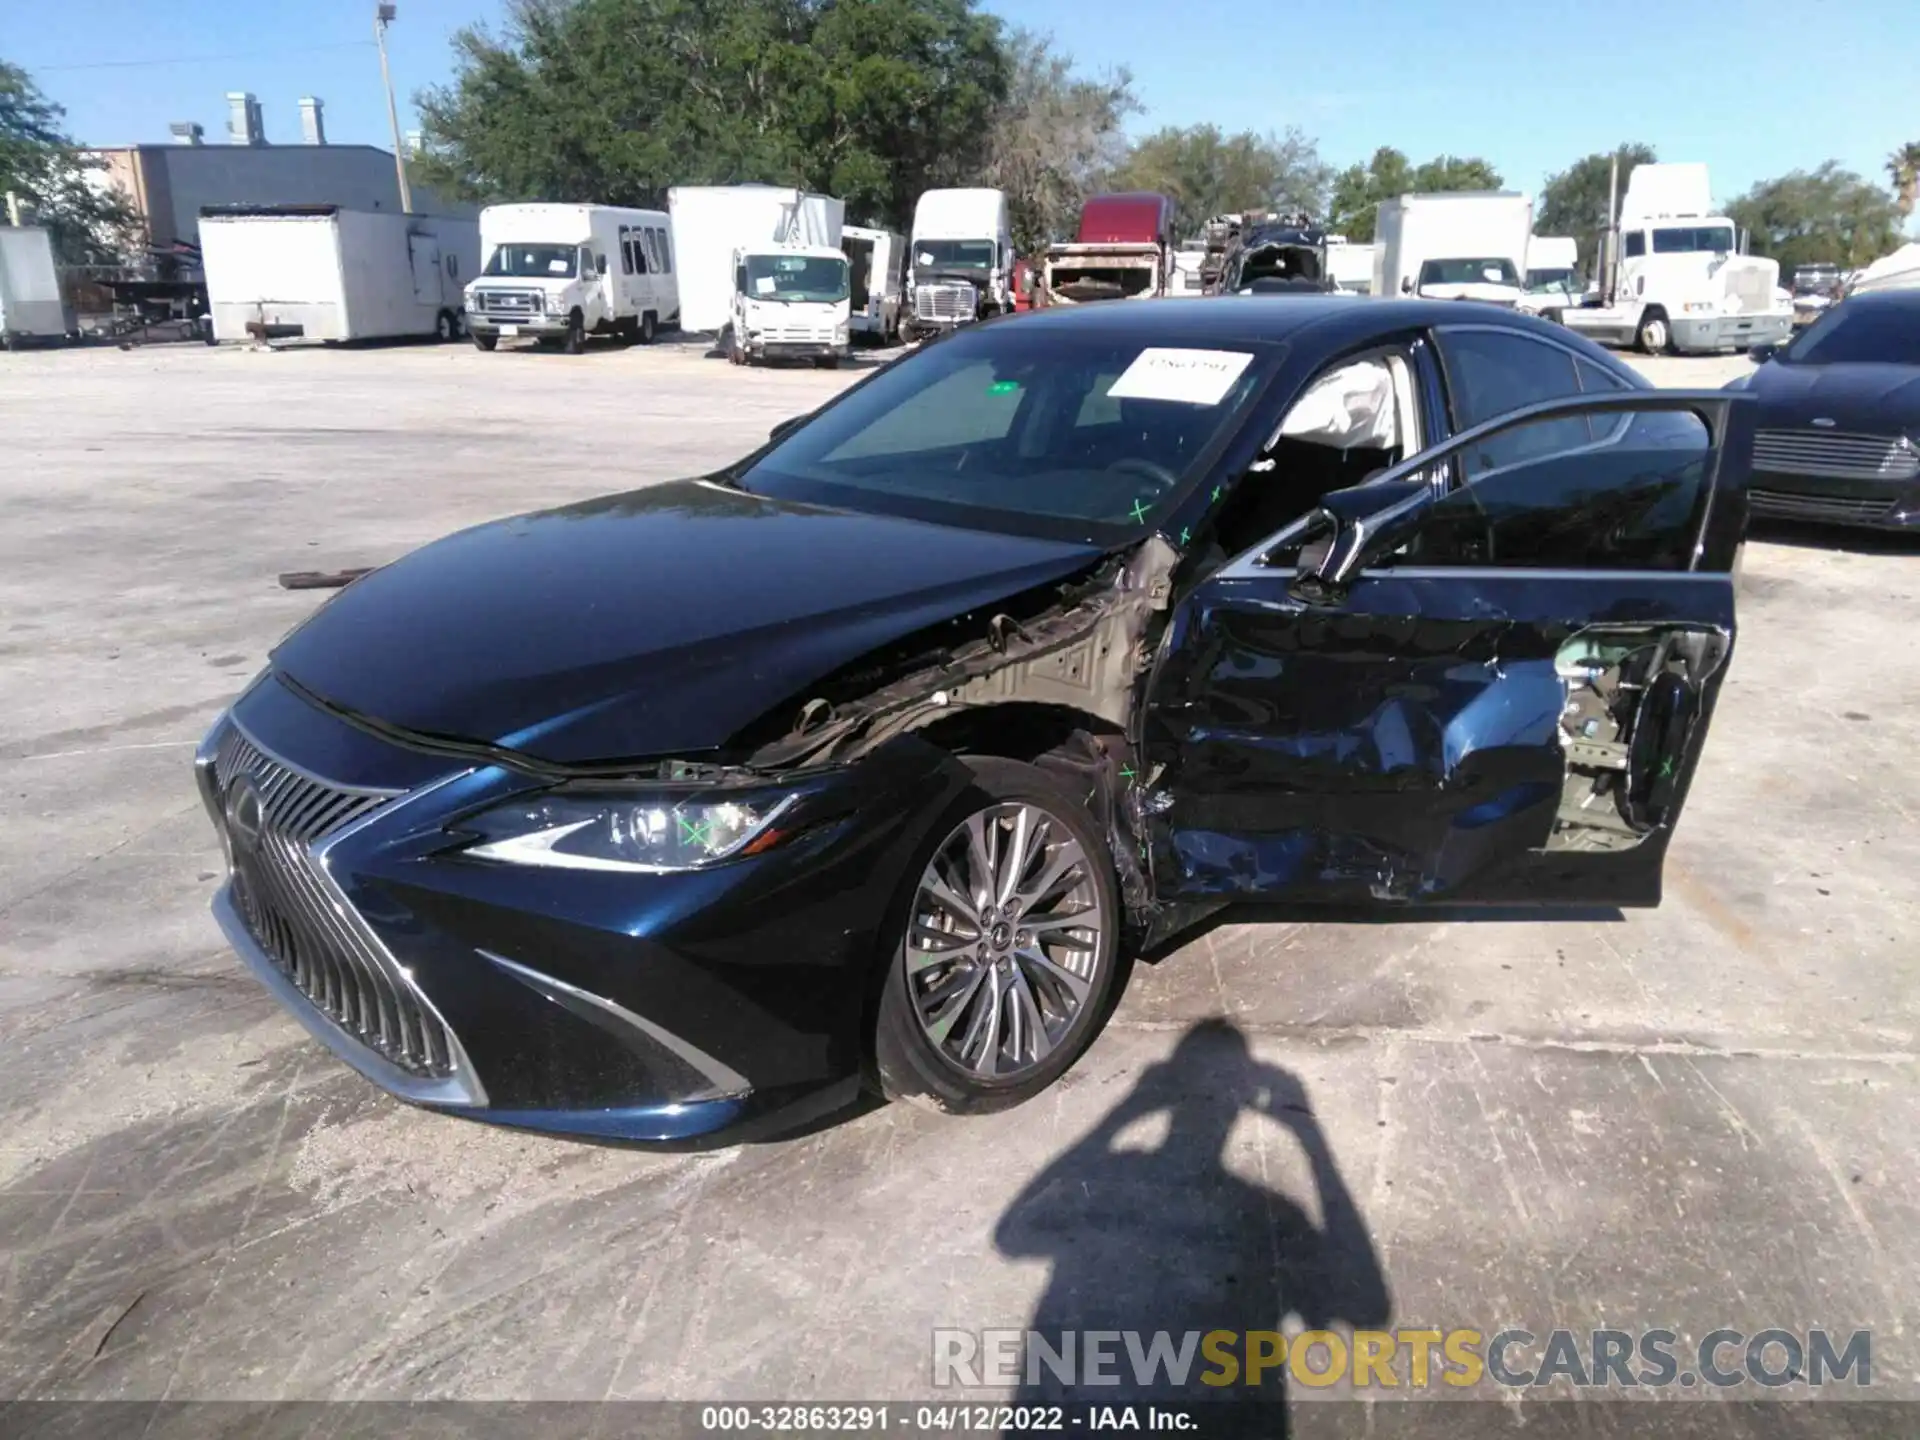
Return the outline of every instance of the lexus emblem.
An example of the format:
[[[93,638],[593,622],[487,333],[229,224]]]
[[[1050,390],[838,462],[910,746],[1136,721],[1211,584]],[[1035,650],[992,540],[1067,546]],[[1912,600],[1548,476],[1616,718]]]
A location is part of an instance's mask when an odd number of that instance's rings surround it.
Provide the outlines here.
[[[1819,417],[1811,419],[1810,424],[1815,427],[1829,429],[1834,428],[1837,422],[1833,418]]]
[[[236,845],[251,852],[257,846],[264,822],[264,814],[260,795],[251,776],[243,774],[228,788],[224,808],[229,830]]]

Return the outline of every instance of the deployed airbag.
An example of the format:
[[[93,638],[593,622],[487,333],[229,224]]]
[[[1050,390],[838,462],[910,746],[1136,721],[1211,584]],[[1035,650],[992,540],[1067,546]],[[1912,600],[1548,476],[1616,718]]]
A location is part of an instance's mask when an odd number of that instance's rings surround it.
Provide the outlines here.
[[[1344,450],[1359,448],[1390,450],[1398,446],[1398,430],[1391,372],[1383,359],[1366,359],[1336,369],[1315,382],[1286,415],[1275,438],[1292,438]]]

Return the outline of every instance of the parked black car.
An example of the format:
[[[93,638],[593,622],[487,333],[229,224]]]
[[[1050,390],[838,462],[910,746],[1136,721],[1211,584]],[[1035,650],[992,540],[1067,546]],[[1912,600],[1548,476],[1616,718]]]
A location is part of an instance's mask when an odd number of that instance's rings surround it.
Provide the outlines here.
[[[1735,641],[1732,568],[1743,527],[1751,402],[1735,394],[1656,391],[1603,351],[1546,323],[1474,305],[1312,298],[1072,307],[967,328],[867,378],[725,471],[465,530],[352,583],[289,636],[201,747],[198,779],[231,863],[214,908],[232,943],[263,982],[346,1062],[402,1098],[472,1118],[579,1135],[681,1141],[790,1125],[851,1100],[862,1080],[960,1112],[1006,1106],[1045,1088],[1089,1045],[1118,997],[1130,955],[1228,902],[1352,901],[1415,913],[1427,901],[1658,903],[1662,867]]]
[[[1759,403],[1750,500],[1753,515],[1900,531],[1920,528],[1920,290],[1857,294],[1831,309],[1790,342],[1752,352],[1761,368],[1727,387],[1754,395]]]

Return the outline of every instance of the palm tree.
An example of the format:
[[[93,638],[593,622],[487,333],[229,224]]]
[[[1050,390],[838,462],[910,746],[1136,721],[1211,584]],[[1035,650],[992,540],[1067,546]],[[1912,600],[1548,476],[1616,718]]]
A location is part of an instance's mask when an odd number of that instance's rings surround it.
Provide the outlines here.
[[[1910,219],[1920,203],[1920,140],[1907,143],[1887,157],[1886,168],[1893,182],[1902,219]]]

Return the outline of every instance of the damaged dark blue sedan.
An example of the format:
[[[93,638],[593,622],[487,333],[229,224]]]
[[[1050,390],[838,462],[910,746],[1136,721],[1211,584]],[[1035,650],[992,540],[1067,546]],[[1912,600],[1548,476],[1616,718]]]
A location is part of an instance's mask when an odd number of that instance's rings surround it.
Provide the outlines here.
[[[1087,1048],[1118,998],[1130,956],[1229,902],[1363,902],[1414,914],[1432,902],[1658,903],[1662,868],[1735,642],[1733,583],[1753,440],[1747,396],[1655,390],[1598,348],[1529,317],[1453,303],[1256,298],[1064,307],[966,328],[869,377],[728,470],[460,532],[356,581],[296,629],[203,743],[197,774],[230,864],[214,908],[231,942],[265,985],[341,1058],[398,1097],[466,1118],[591,1137],[684,1142],[788,1128],[847,1104],[862,1085],[963,1113],[1016,1104],[1050,1084]]]

